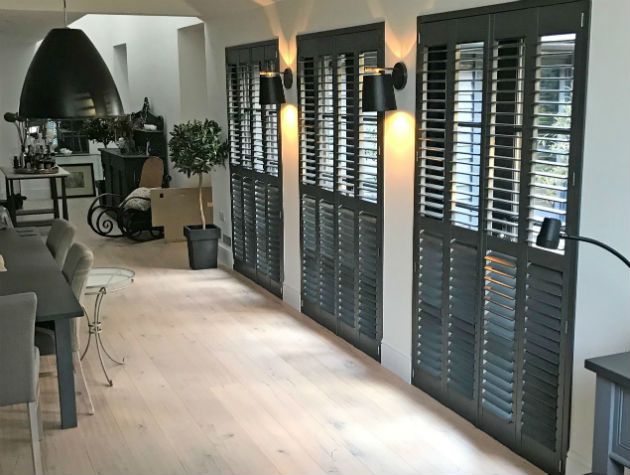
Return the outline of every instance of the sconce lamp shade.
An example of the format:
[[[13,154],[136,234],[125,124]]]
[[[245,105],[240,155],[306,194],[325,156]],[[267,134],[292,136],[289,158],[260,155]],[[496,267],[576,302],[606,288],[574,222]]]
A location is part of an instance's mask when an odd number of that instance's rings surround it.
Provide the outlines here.
[[[20,101],[19,116],[31,119],[57,119],[117,116],[124,114],[121,100],[114,81],[105,63],[95,47],[83,31],[69,28],[58,28],[50,31],[45,37],[35,55],[26,75]]]
[[[275,105],[284,104],[286,101],[281,76],[277,74],[264,74],[260,76],[260,105]]]
[[[393,80],[391,74],[377,74],[373,75],[365,75],[363,79],[362,104],[362,108],[364,112],[382,112],[396,110],[397,106],[394,90]]]
[[[541,228],[536,241],[537,246],[549,249],[556,249],[558,248],[561,235],[561,223],[558,219],[546,218],[543,221]]]

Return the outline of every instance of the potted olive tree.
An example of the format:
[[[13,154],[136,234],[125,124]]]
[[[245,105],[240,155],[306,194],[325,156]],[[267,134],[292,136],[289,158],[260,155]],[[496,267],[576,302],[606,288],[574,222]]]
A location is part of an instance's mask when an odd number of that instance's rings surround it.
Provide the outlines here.
[[[223,139],[220,126],[214,121],[207,119],[203,121],[195,120],[174,126],[169,143],[171,158],[174,168],[190,177],[194,175],[198,176],[198,202],[201,221],[201,225],[184,226],[184,233],[187,239],[188,245],[189,262],[192,269],[216,268],[217,264],[218,242],[220,235],[220,229],[214,225],[206,225],[206,219],[203,200],[203,177],[217,166],[224,166],[228,155],[228,143]]]

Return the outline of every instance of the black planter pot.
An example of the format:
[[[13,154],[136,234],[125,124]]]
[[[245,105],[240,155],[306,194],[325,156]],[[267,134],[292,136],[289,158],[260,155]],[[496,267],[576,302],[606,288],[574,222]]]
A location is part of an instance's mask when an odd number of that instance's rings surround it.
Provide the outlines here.
[[[207,225],[204,230],[200,224],[193,226],[184,226],[184,233],[187,239],[188,247],[189,262],[190,268],[194,270],[214,268],[217,268],[218,246],[218,242],[221,233],[219,228],[214,225]]]

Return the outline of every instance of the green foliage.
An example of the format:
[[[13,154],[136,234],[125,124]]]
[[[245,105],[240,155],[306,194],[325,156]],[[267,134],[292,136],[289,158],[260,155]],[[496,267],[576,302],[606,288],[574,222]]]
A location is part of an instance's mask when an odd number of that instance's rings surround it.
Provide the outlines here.
[[[174,126],[169,143],[172,163],[177,170],[188,175],[202,175],[209,172],[216,166],[224,166],[228,155],[228,143],[222,138],[221,129],[217,122],[206,119],[204,121],[194,120]]]
[[[120,138],[130,139],[132,136],[132,123],[129,116],[123,114],[123,116],[104,118],[95,118],[84,121],[82,128],[82,133],[86,135],[88,139],[97,143],[101,143],[106,147],[110,142],[114,142]]]
[[[111,142],[115,141],[116,135],[114,128],[113,129],[111,119],[105,118],[95,118],[84,121],[81,130],[88,138],[90,140],[97,143],[102,143],[106,147]]]

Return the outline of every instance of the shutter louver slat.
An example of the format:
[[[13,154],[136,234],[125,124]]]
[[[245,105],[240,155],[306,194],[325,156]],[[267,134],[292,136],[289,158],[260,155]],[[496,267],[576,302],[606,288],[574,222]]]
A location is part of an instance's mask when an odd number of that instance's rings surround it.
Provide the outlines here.
[[[447,79],[446,75],[447,63],[447,50],[446,46],[423,47],[423,59],[421,113],[418,132],[418,157],[420,164],[417,177],[420,193],[419,199],[421,216],[442,220],[444,216],[445,162],[446,128],[445,124],[446,114]]]
[[[514,242],[518,240],[519,201],[521,176],[524,78],[525,73],[524,68],[525,49],[523,39],[509,39],[495,42],[492,75],[492,91],[493,97],[491,119],[489,131],[490,152],[488,157],[487,186],[486,231],[493,236]]]
[[[243,64],[239,66],[239,117],[241,122],[240,133],[241,166],[247,169],[252,169],[252,147],[251,98],[251,88],[249,64]]]
[[[367,112],[363,111],[361,102],[359,102],[359,116],[358,131],[359,139],[358,162],[358,194],[360,199],[368,202],[375,203],[378,201],[378,161],[379,157],[378,142],[378,113],[374,112]],[[359,97],[362,97],[363,83],[363,79],[366,73],[366,68],[378,67],[378,59],[376,50],[375,51],[363,52],[359,55]]]
[[[335,302],[336,294],[335,275],[336,247],[335,218],[335,209],[334,205],[323,200],[319,201],[319,244],[320,258],[319,269],[320,295],[319,304],[322,310],[331,315],[335,315]]]
[[[478,230],[479,212],[481,150],[483,101],[484,61],[484,42],[458,44],[455,53],[455,80],[454,84],[455,94],[454,102],[452,171],[450,179],[451,191],[451,222],[457,226],[473,230]]]
[[[301,182],[304,184],[315,185],[317,177],[317,161],[316,157],[317,151],[317,138],[316,127],[317,123],[316,114],[316,79],[315,62],[314,58],[304,58],[299,61],[299,68],[300,82],[299,86],[300,138],[300,168]]]
[[[245,260],[244,220],[243,207],[243,200],[242,179],[243,178],[236,174],[232,174],[232,212],[233,234],[233,249],[235,258],[241,261]]]
[[[418,288],[417,303],[418,307],[417,346],[417,366],[433,376],[437,378],[441,377],[443,356],[442,341],[442,323],[443,291],[442,287],[443,277],[443,267],[444,251],[442,238],[422,231],[420,237],[418,263]]]
[[[301,213],[302,217],[302,276],[303,298],[313,305],[319,305],[319,289],[320,285],[319,278],[318,240],[317,211],[317,203],[316,199],[308,196],[303,196]]]
[[[279,177],[279,172],[280,168],[279,163],[280,152],[279,147],[279,140],[278,117],[279,106],[274,104],[270,104],[261,106],[263,125],[264,151],[264,157],[265,163],[264,168],[264,172],[271,177]],[[273,60],[268,60],[263,63],[263,71],[275,71],[277,59]],[[258,90],[258,97],[260,97],[260,91]],[[258,85],[260,80],[258,78]]]
[[[563,317],[563,290],[564,280],[562,272],[529,263],[527,275],[527,300],[525,316],[523,392],[522,405],[522,432],[551,450],[555,450],[558,418],[558,408],[561,348]]]
[[[567,202],[572,131],[572,113],[574,90],[574,70],[576,38],[575,34],[541,36],[538,43],[535,85],[534,116],[534,128],[532,148],[532,166],[529,187],[529,203],[530,211],[528,227],[529,232],[528,241],[534,246],[543,218],[548,217],[559,219],[564,227],[566,223]],[[560,254],[564,252],[564,240],[561,240]]]
[[[256,270],[264,275],[268,275],[269,271],[268,250],[268,235],[267,201],[266,184],[260,181],[255,181],[255,205],[256,227]]]
[[[478,253],[474,247],[453,240],[451,244],[450,261],[449,295],[448,376],[448,386],[469,399],[474,398],[475,380],[475,346],[477,319],[477,303],[479,292],[477,285],[478,279]]]
[[[358,234],[359,246],[358,304],[358,328],[361,333],[374,340],[378,340],[382,331],[379,319],[379,312],[377,300],[378,290],[379,249],[378,238],[378,222],[376,217],[364,212],[359,212],[359,230]]]
[[[516,258],[494,251],[488,251],[485,259],[484,296],[483,358],[482,363],[483,372],[482,379],[482,402],[483,408],[506,422],[512,422],[514,417],[514,409],[513,405],[515,378],[516,326]]]
[[[243,203],[244,233],[245,263],[256,270],[257,247],[256,235],[257,231],[256,226],[256,217],[255,184],[250,178],[243,178]]]
[[[267,275],[272,281],[280,285],[282,282],[282,270],[281,266],[282,258],[282,197],[281,192],[278,186],[268,185],[267,192],[267,214],[268,236],[267,240],[268,256],[268,270]]]
[[[317,65],[317,137],[317,185],[323,189],[331,191],[334,191],[334,176],[335,172],[334,168],[335,158],[335,117],[334,96],[333,69],[331,56],[326,55],[319,58]]]
[[[346,53],[338,56],[337,61],[337,115],[338,119],[337,136],[337,166],[337,191],[341,194],[347,196],[354,196],[355,190],[355,175],[356,161],[355,138],[355,118],[356,113],[355,104],[355,56],[351,53]]]
[[[338,303],[338,307],[337,315],[340,320],[351,327],[355,327],[355,251],[356,247],[355,242],[355,214],[353,210],[340,207],[338,213]]]
[[[235,166],[241,166],[240,147],[241,138],[240,133],[240,123],[239,96],[238,67],[234,64],[227,65],[228,73],[228,122],[230,153],[230,163]]]
[[[265,169],[265,153],[264,136],[262,116],[262,109],[260,103],[260,74],[261,70],[260,65],[256,63],[251,65],[250,70],[251,77],[250,81],[251,87],[251,106],[252,134],[252,149],[253,169],[259,173],[264,173]]]

